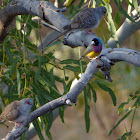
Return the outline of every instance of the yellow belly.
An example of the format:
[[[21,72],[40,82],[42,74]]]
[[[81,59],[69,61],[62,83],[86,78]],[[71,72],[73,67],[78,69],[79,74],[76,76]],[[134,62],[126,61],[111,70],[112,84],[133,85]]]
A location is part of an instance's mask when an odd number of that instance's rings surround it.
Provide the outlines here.
[[[88,53],[86,56],[90,58],[94,58],[98,56],[101,52],[97,53],[96,54],[93,50],[92,52]]]

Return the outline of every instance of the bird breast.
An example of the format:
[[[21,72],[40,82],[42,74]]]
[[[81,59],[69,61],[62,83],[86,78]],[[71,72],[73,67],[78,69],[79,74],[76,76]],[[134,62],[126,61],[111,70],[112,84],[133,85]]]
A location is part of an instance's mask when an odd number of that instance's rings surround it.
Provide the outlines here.
[[[93,46],[93,51],[96,53],[98,53],[102,51],[102,44],[98,46]]]

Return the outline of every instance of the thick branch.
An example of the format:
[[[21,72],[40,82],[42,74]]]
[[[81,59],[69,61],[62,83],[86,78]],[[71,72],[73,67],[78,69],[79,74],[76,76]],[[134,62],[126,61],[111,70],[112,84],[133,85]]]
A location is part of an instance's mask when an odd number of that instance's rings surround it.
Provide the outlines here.
[[[28,14],[34,15],[39,17],[45,21],[48,22],[48,21],[58,29],[58,30],[63,31],[63,27],[69,23],[69,20],[60,12],[66,10],[64,9],[60,9],[56,8],[53,4],[47,1],[43,1],[29,0],[13,0],[13,1],[4,7],[2,11],[0,11],[0,43],[2,43],[6,36],[7,36],[8,32],[6,32],[6,28],[10,25],[12,20],[13,20],[15,16],[19,15]]]
[[[125,21],[117,31],[116,34],[117,35],[119,44],[121,44],[132,35],[132,34],[140,29],[140,16],[136,11],[135,9],[133,12],[132,10],[131,16],[135,21],[136,23],[131,22],[129,19],[126,19]],[[107,43],[109,47],[114,48],[116,48],[117,47],[116,43],[114,39],[110,38]],[[139,12],[140,14],[140,5],[138,10]]]
[[[90,61],[87,67],[85,72],[78,81],[75,85],[68,93],[63,96],[48,103],[47,103],[31,113],[29,115],[23,127],[17,128],[16,131],[10,133],[6,136],[5,140],[13,140],[20,136],[24,132],[23,129],[25,127],[31,122],[38,117],[44,114],[54,110],[56,108],[67,104],[66,102],[69,100],[74,103],[76,103],[77,99],[77,97],[89,81],[97,71],[97,68],[102,66],[105,65],[101,62],[103,61],[104,62],[108,63],[110,61],[106,61],[107,59],[115,62],[120,61],[126,61],[130,63],[140,67],[140,52],[134,51],[129,49],[125,49],[119,48],[113,49],[107,48],[109,49],[103,49],[103,51],[101,55],[99,56],[102,61],[101,61],[99,60],[98,59]]]

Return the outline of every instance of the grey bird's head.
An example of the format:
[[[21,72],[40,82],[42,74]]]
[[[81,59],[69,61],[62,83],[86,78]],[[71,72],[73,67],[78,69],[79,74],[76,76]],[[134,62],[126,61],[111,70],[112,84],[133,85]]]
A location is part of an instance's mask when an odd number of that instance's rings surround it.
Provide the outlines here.
[[[23,114],[28,114],[30,112],[32,105],[33,107],[33,103],[32,99],[28,98],[23,98],[25,99],[20,100],[20,112]]]
[[[19,122],[24,122],[22,121],[26,120],[26,118],[30,111],[32,106],[33,106],[33,102],[32,99],[28,98],[25,98],[19,101],[16,101],[18,100],[12,102],[6,106],[0,116],[0,122],[3,122],[7,120],[9,121],[18,123]]]
[[[106,7],[102,6],[99,7],[101,12],[103,16],[105,15],[107,11]]]

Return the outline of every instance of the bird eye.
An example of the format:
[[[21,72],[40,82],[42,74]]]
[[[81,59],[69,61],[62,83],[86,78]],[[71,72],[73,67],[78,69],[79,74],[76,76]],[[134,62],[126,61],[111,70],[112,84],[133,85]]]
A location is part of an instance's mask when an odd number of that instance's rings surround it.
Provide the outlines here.
[[[28,102],[25,103],[30,104],[29,100]]]

